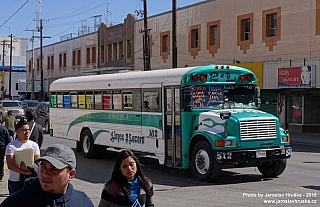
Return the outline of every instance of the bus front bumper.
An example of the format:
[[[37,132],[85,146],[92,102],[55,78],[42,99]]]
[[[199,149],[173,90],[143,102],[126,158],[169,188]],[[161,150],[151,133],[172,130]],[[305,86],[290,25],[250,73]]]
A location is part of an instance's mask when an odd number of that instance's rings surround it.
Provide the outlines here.
[[[229,164],[240,163],[257,162],[261,162],[269,160],[273,160],[286,159],[291,157],[292,152],[292,148],[289,146],[280,146],[282,147],[272,148],[263,148],[246,150],[218,151],[215,152],[216,159],[218,163]]]

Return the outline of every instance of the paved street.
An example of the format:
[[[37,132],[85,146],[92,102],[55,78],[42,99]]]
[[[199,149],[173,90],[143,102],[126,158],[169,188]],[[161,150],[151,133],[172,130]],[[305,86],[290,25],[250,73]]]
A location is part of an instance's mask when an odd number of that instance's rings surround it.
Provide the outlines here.
[[[235,206],[294,206],[298,207],[305,206],[311,207],[319,206],[320,200],[320,186],[319,182],[320,178],[320,163],[319,159],[320,151],[320,145],[314,146],[304,143],[293,143],[293,156],[288,162],[286,170],[279,178],[273,179],[263,179],[259,172],[256,168],[249,168],[228,170],[223,172],[220,183],[208,183],[200,181],[192,177],[188,171],[173,169],[159,165],[156,160],[148,158],[141,158],[146,174],[155,184],[155,200],[156,206],[173,207],[198,206],[226,206],[230,207]],[[85,159],[81,154],[77,154],[77,171],[76,178],[72,182],[76,189],[85,191],[97,207],[99,200],[101,191],[105,182],[110,178],[114,163],[116,153],[112,152],[108,152],[104,158],[96,160],[89,159]],[[45,135],[45,140],[43,148],[53,143],[63,143],[75,149],[75,142],[63,139],[55,138]],[[7,183],[6,181],[0,183],[0,203],[8,196]],[[288,204],[267,204],[264,202],[285,202]],[[317,202],[317,204],[300,204],[296,202]],[[268,196],[279,196],[277,197],[266,197]],[[6,170],[6,179],[8,175]]]

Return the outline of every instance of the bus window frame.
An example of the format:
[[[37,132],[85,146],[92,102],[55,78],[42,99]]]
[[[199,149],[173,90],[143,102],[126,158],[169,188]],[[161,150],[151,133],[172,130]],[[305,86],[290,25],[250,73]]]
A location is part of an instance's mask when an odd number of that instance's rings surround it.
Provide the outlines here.
[[[50,107],[53,108],[57,108],[57,99],[56,92],[51,92],[50,97]],[[52,105],[51,98],[53,96],[55,96],[55,101],[54,106]]]
[[[71,106],[70,92],[63,92],[63,108],[70,108]],[[69,98],[70,104],[69,102],[70,106],[68,107],[65,106],[65,99],[64,98],[65,96],[69,96]]]
[[[122,109],[124,110],[133,111],[133,93],[131,89],[124,89],[126,90],[121,90],[122,100]],[[126,97],[124,97],[127,92],[131,92],[131,106],[132,107],[128,106],[125,107],[125,101],[124,103],[125,98]]]
[[[114,89],[116,90],[112,90],[112,110],[123,110],[122,99],[122,90],[120,90]],[[115,94],[119,94],[120,95],[120,99],[119,103],[121,104],[120,108],[115,109],[114,104],[114,96]]]

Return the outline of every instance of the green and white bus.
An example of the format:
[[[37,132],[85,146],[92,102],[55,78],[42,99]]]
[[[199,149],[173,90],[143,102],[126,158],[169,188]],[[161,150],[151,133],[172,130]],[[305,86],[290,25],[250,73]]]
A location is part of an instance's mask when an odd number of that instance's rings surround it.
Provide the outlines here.
[[[55,80],[50,87],[51,104],[50,113],[50,132],[52,136],[65,138],[77,141],[77,150],[82,151],[87,158],[101,157],[107,148],[122,149],[127,149],[144,154],[148,154],[159,160],[159,163],[172,167],[186,169],[190,168],[195,176],[200,179],[210,181],[217,179],[221,170],[227,168],[248,167],[257,166],[260,172],[267,177],[274,177],[279,175],[285,170],[287,158],[291,156],[290,138],[287,132],[281,128],[277,117],[257,109],[259,102],[259,93],[256,76],[249,70],[235,66],[217,65],[149,71],[131,72],[66,78]]]

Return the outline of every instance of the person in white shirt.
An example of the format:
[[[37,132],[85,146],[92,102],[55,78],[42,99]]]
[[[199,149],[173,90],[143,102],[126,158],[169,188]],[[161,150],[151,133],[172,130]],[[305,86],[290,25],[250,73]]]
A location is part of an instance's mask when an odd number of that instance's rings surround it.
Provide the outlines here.
[[[34,153],[34,160],[40,158],[40,150],[37,143],[28,139],[30,134],[30,131],[29,126],[27,121],[23,120],[22,120],[16,124],[15,129],[18,138],[7,145],[5,155],[6,155],[6,159],[9,171],[9,177],[8,186],[9,194],[12,195],[12,194],[20,189],[19,180],[20,182],[20,174],[27,175],[32,175],[32,172],[28,170],[27,166],[22,162],[21,162],[19,166],[15,163],[15,151],[17,151],[29,148],[33,149]]]

